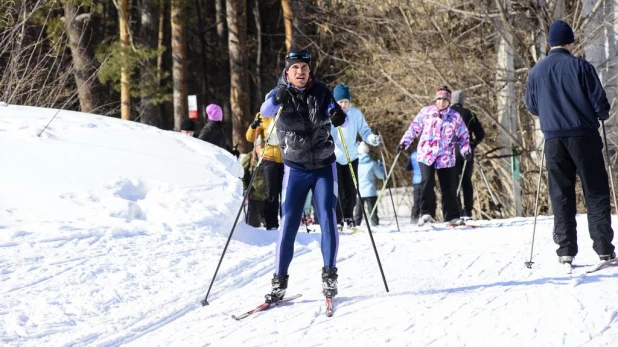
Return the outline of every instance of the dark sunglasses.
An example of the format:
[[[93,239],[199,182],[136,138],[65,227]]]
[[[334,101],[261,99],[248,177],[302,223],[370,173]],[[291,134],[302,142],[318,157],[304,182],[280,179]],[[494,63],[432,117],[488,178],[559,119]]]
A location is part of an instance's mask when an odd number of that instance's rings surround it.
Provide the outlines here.
[[[311,56],[308,52],[304,51],[299,51],[301,52],[291,52],[286,55],[286,60],[293,59],[311,60]]]
[[[438,97],[440,98],[436,98],[436,101],[441,100],[447,100],[448,102],[448,99],[443,97]]]

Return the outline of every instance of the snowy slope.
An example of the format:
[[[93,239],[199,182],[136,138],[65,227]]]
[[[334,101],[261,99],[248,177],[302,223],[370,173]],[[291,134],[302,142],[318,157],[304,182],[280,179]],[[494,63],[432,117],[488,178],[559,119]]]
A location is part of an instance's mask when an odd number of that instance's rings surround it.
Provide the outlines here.
[[[551,234],[553,223],[551,215],[538,218],[533,270],[524,266],[530,251],[532,218],[477,222],[482,228],[467,230],[432,230],[419,232],[402,216],[398,233],[392,218],[382,216],[382,226],[374,230],[374,237],[390,291],[386,293],[368,233],[341,234],[338,260],[340,289],[334,318],[325,318],[320,279],[321,258],[318,233],[299,232],[290,274],[289,294],[302,293],[302,298],[238,322],[229,317],[259,305],[268,291],[274,265],[274,244],[278,234],[238,225],[205,308],[200,305],[208,287],[242,199],[241,168],[231,155],[213,146],[184,135],[106,117],[62,111],[40,138],[36,136],[55,110],[0,105],[0,344],[10,346],[376,346],[616,346],[618,339],[618,267],[586,275],[584,267],[576,268],[573,275],[565,275],[556,260]],[[598,260],[591,248],[585,216],[579,216],[580,252],[575,264],[592,265]],[[405,206],[399,208],[400,215],[408,216]]]

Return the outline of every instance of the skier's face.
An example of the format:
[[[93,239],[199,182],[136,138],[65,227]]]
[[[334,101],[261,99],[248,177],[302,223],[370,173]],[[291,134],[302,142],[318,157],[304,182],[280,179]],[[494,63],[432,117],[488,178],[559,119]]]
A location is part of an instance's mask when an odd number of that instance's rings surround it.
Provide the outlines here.
[[[297,88],[304,88],[307,83],[309,78],[310,68],[308,64],[303,62],[299,62],[290,66],[287,72],[288,81],[293,86]]]
[[[348,99],[342,99],[336,102],[341,106],[341,108],[346,112],[350,105],[350,100]]]
[[[443,110],[447,108],[450,104],[450,102],[448,99],[444,98],[437,98],[435,102],[439,110]]]

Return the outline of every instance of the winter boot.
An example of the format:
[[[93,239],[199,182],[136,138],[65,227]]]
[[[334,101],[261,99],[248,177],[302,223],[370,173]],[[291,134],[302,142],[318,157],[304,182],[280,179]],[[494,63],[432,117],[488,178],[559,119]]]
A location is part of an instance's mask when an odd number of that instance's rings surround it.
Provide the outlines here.
[[[434,219],[428,214],[423,214],[418,221],[418,226],[422,226],[427,223],[433,223],[434,221]]]
[[[601,261],[605,261],[609,260],[614,259],[616,258],[616,254],[615,252],[610,255],[599,255]]]
[[[279,276],[274,274],[271,282],[272,284],[272,290],[270,294],[265,295],[266,303],[275,303],[281,300],[284,296],[287,288],[289,275],[285,275]]]
[[[326,298],[332,298],[337,295],[338,291],[337,290],[337,279],[338,277],[337,272],[337,268],[327,268],[323,267],[322,271],[322,275],[323,293]]]
[[[351,229],[356,227],[356,224],[354,220],[352,219],[354,218],[345,218],[345,222],[347,226],[347,227]]]
[[[571,264],[573,260],[574,257],[572,256],[559,256],[559,261],[561,264],[565,264],[566,263]]]

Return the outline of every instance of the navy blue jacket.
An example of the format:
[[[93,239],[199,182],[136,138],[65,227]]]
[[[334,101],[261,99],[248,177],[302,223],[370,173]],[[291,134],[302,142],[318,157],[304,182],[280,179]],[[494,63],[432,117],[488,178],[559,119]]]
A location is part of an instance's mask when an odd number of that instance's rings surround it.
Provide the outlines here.
[[[604,90],[593,66],[583,59],[572,56],[567,49],[556,48],[551,50],[548,56],[536,64],[531,70],[529,74],[525,98],[526,106],[531,113],[538,116],[545,139],[576,136],[599,136],[599,119],[608,119],[610,107]]]

